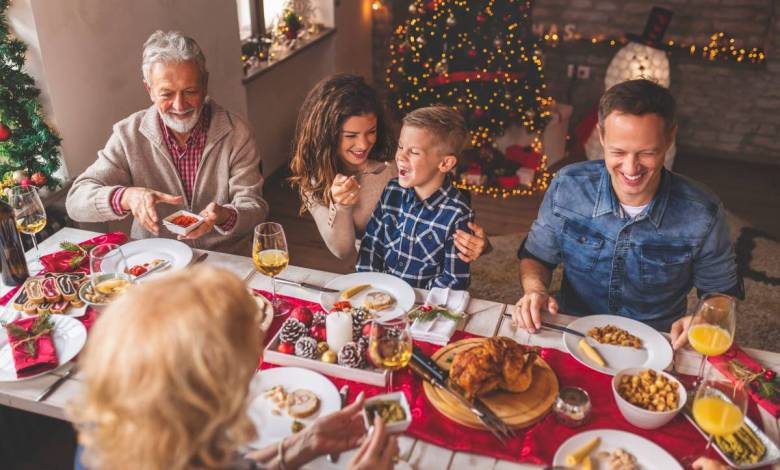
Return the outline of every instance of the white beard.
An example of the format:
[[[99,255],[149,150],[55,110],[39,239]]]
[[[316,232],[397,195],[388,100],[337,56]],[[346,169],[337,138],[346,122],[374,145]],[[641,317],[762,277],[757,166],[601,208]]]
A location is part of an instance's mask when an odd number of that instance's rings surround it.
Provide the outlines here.
[[[164,124],[173,131],[181,134],[185,134],[191,131],[197,123],[200,117],[203,108],[202,107],[195,109],[191,116],[185,119],[181,119],[174,117],[169,113],[165,113],[158,110],[158,112]]]

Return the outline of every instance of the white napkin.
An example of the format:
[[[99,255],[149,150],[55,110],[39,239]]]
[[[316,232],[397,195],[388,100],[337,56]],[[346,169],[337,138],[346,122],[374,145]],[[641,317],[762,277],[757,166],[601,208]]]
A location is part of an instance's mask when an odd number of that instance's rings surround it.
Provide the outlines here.
[[[415,320],[411,326],[410,331],[414,339],[427,342],[438,345],[446,345],[457,328],[458,321],[442,316],[437,316],[434,320],[428,321]],[[429,291],[425,304],[432,306],[444,306],[449,310],[454,313],[460,314],[466,310],[470,297],[469,293],[466,291],[453,290],[448,288],[434,288]]]

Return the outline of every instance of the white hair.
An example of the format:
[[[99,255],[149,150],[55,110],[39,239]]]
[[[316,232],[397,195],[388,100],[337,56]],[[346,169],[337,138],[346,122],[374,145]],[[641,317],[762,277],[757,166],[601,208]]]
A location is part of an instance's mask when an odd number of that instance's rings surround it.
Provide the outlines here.
[[[151,67],[157,62],[170,63],[174,63],[188,61],[193,61],[197,66],[202,80],[205,85],[208,75],[205,56],[195,40],[178,31],[167,31],[157,30],[148,38],[143,47],[142,62],[142,71],[144,79],[148,84]]]

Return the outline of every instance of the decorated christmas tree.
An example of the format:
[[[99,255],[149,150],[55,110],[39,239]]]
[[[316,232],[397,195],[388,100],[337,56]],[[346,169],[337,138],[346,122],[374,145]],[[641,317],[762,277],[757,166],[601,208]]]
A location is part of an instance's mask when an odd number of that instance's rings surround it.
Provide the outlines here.
[[[493,167],[486,173],[507,174],[512,170],[501,164],[502,157],[494,149],[495,139],[500,136],[512,125],[521,125],[530,133],[538,136],[544,127],[551,99],[546,96],[542,63],[542,54],[531,24],[532,0],[415,0],[409,6],[410,18],[396,29],[390,45],[390,62],[386,78],[391,107],[403,115],[414,109],[435,104],[445,104],[458,109],[465,117],[473,147],[481,150],[478,155],[486,167]],[[546,187],[548,178],[543,158],[535,169],[536,175],[531,184],[510,194],[528,194]],[[530,150],[541,154],[541,145],[536,138],[537,148]]]
[[[52,174],[61,166],[59,147],[61,140],[45,121],[38,98],[40,92],[35,86],[33,78],[23,71],[25,60],[26,45],[9,32],[6,16],[9,0],[0,0],[0,174],[2,187],[24,184],[54,188],[60,183]]]

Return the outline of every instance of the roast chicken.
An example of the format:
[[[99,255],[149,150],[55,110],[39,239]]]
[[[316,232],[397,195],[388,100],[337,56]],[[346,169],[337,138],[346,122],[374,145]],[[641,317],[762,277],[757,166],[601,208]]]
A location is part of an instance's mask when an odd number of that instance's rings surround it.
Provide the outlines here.
[[[497,389],[501,389],[512,392],[523,392],[530,387],[533,377],[533,365],[539,352],[535,348],[525,347],[506,337],[494,337],[486,339],[479,345],[455,354],[449,373],[451,381],[463,390],[467,398],[486,394]]]

